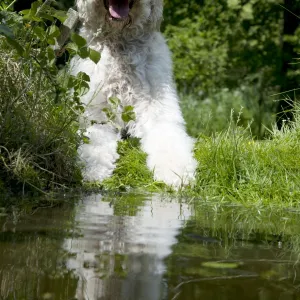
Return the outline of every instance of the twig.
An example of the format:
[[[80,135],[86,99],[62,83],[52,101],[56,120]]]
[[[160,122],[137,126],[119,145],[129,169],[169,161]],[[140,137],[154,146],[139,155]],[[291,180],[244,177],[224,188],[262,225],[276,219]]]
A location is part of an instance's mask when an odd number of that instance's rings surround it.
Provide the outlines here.
[[[11,2],[5,9],[6,11],[11,7],[12,7],[17,0],[15,0]]]
[[[293,15],[299,19],[300,19],[300,17],[285,7],[283,5],[279,4],[278,5]]]

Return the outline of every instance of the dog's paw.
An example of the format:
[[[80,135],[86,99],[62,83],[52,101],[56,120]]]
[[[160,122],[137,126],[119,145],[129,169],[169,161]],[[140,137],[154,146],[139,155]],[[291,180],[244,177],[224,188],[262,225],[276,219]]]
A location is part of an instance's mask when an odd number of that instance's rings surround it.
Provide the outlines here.
[[[177,155],[175,150],[175,153],[171,153],[163,155],[149,156],[147,161],[148,167],[154,171],[154,179],[158,181],[163,181],[168,185],[173,187],[177,189],[192,183],[195,178],[195,173],[197,165],[196,161],[191,154],[185,157],[181,157]]]
[[[89,144],[83,144],[79,149],[79,154],[81,161],[85,164],[82,172],[84,181],[88,182],[92,182],[96,181],[101,182],[111,176],[116,166],[116,162],[119,157],[115,147],[111,148],[107,147],[96,146]]]

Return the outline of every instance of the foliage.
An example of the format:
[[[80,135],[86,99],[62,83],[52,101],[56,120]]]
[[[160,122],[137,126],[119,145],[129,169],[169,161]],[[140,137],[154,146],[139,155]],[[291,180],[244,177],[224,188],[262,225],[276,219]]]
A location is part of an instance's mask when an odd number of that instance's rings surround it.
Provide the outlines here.
[[[245,128],[250,127],[253,137],[258,138],[263,136],[267,136],[269,132],[267,128],[271,128],[275,121],[274,114],[272,114],[272,108],[268,107],[261,109],[259,102],[260,95],[255,87],[242,86],[238,89],[232,90],[225,88],[215,93],[207,96],[203,101],[200,96],[190,95],[181,95],[181,105],[184,116],[187,123],[187,127],[189,134],[196,137],[200,134],[204,134],[209,136],[216,132],[220,132],[229,126],[231,122]]]
[[[81,182],[80,167],[77,158],[77,148],[81,142],[81,134],[79,130],[78,116],[84,109],[79,99],[88,89],[89,77],[85,74],[81,73],[76,77],[68,75],[66,69],[60,70],[56,64],[57,52],[54,47],[56,39],[60,36],[60,31],[57,25],[66,19],[65,12],[55,9],[46,3],[39,1],[33,3],[30,9],[21,12],[21,15],[8,11],[8,6],[2,8],[0,16],[0,71],[4,75],[0,90],[0,176],[9,188],[15,190],[31,187],[40,191],[52,187]],[[86,45],[73,38],[73,44],[75,49],[72,53],[82,56],[89,55],[92,60],[95,56]],[[71,87],[75,92],[70,92]]]
[[[218,1],[205,1],[201,4],[195,1],[189,4],[178,1],[167,1],[166,7],[167,23],[165,33],[169,39],[169,44],[174,55],[176,77],[180,88],[187,86],[188,90],[207,91],[220,85],[233,86],[238,86],[242,80],[245,85],[245,77],[252,77],[268,71],[269,67],[276,67],[280,53],[280,19],[282,9],[275,4],[282,2],[273,0],[263,1],[258,0],[244,1],[233,1],[222,0]],[[174,13],[176,18],[171,18]],[[256,78],[248,78],[252,81]]]
[[[297,203],[300,191],[299,181],[300,175],[300,167],[298,161],[299,151],[295,149],[298,147],[299,123],[293,125],[290,129],[285,128],[285,135],[275,130],[272,135],[273,140],[268,140],[257,142],[253,140],[250,134],[240,128],[230,128],[226,131],[213,137],[208,138],[204,137],[200,138],[196,148],[196,157],[199,162],[197,178],[193,193],[209,198],[228,199],[226,200],[267,204],[272,203]]]
[[[273,99],[270,95],[297,88],[299,81],[299,68],[293,62],[299,52],[299,20],[295,14],[300,11],[300,1],[268,0],[225,0],[209,1],[205,0],[184,2],[177,0],[166,0],[165,11],[165,21],[163,29],[173,54],[175,76],[179,90],[184,96],[199,102],[214,97],[229,89],[233,94],[237,91],[244,98],[242,102],[248,102],[248,94],[243,92],[242,87],[246,87],[246,90],[256,90],[255,103],[250,115],[261,115],[260,119],[255,117],[251,120],[252,126],[259,138],[263,137],[262,127],[269,126],[269,114],[280,112],[282,104],[275,100],[280,100],[280,96]],[[214,117],[212,124],[219,122],[218,117]],[[232,107],[236,107],[235,98],[234,96]],[[298,24],[298,29],[293,33],[293,28]],[[224,92],[226,97],[229,92]],[[294,95],[289,96],[294,100]],[[266,112],[265,116],[262,112]],[[229,118],[229,114],[225,117]]]

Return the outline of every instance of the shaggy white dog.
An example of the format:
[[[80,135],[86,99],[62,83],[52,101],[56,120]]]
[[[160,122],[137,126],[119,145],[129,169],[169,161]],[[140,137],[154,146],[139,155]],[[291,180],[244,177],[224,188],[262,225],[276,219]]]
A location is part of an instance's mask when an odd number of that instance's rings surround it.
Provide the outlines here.
[[[86,164],[84,174],[85,180],[92,181],[97,180],[101,181],[112,175],[118,155],[117,150],[117,143],[121,138],[114,125],[108,123],[104,124],[106,117],[102,110],[108,105],[108,99],[113,96],[119,98],[123,106],[133,106],[136,117],[136,121],[131,121],[125,126],[120,119],[118,125],[125,127],[130,135],[141,139],[141,147],[147,154],[147,164],[150,170],[154,170],[154,178],[170,185],[179,186],[193,179],[196,166],[196,162],[193,157],[193,140],[186,134],[185,125],[178,102],[178,98],[173,81],[171,56],[165,41],[159,30],[162,18],[163,0],[77,0],[77,6],[82,25],[80,34],[87,40],[90,47],[101,52],[101,61],[97,64],[88,59],[75,58],[72,62],[72,74],[82,71],[88,74],[91,79],[89,92],[81,98],[87,106],[85,114],[87,120],[97,120],[96,125],[93,121],[86,128],[90,143],[82,145],[79,150],[81,158]]]

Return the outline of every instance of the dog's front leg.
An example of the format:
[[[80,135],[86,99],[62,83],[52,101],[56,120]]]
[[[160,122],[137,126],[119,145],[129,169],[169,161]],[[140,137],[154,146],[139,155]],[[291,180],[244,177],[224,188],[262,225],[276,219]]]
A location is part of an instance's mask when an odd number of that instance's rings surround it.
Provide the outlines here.
[[[177,188],[190,182],[194,178],[196,166],[196,162],[193,156],[193,152],[194,142],[192,138],[188,136],[185,130],[185,126],[178,103],[176,96],[170,95],[166,95],[165,99],[158,101],[154,100],[147,104],[142,103],[136,107],[136,123],[134,129],[134,135],[141,138],[141,142],[142,150],[148,154],[147,159],[147,164],[149,169],[154,171],[154,179],[162,181]]]
[[[85,181],[98,181],[100,182],[107,178],[111,176],[115,167],[115,163],[119,156],[117,152],[117,144],[120,139],[120,136],[112,125],[108,124],[100,125],[102,124],[95,124],[89,127],[88,127],[85,133],[89,139],[89,143],[81,145],[78,152],[81,160],[84,164],[83,176]]]

